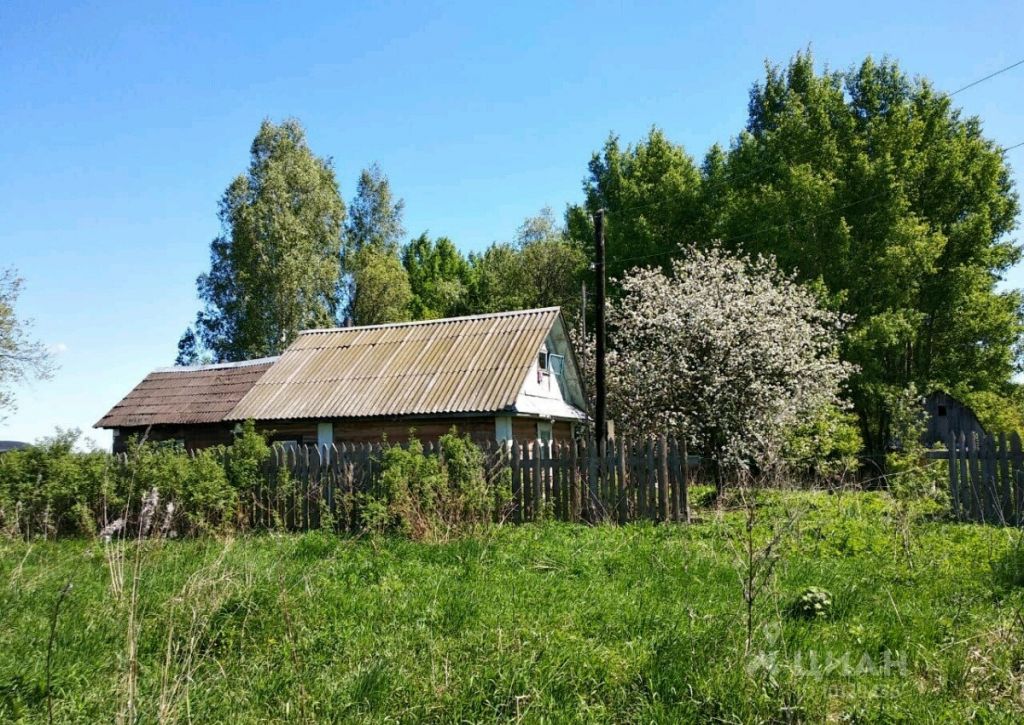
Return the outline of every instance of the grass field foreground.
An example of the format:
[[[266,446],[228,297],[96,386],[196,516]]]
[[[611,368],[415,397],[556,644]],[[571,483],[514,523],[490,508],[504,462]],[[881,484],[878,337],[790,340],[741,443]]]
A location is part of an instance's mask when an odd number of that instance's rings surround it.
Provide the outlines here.
[[[463,720],[742,721],[1016,720],[1024,704],[1024,555],[1017,530],[944,522],[895,504],[886,494],[762,493],[750,534],[745,510],[700,510],[694,525],[581,526],[555,523],[495,528],[449,543],[342,537],[319,533],[125,544],[111,574],[109,550],[101,541],[0,542],[0,720],[46,721],[49,705],[57,722],[110,721],[124,715],[143,721]],[[810,586],[830,595],[820,616],[802,614],[796,604]],[[47,654],[54,609],[67,582],[73,585],[60,604],[51,656],[51,698],[47,698]],[[744,587],[754,593],[749,622]]]

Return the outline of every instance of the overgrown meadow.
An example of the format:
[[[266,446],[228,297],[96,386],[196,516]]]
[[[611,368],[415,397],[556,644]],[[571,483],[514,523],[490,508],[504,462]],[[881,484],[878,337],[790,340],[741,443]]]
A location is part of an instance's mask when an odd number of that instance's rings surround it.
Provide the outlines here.
[[[57,722],[112,721],[479,721],[484,720],[645,722],[714,721],[1015,721],[1024,703],[1024,553],[1017,530],[947,522],[935,507],[897,502],[884,493],[763,492],[710,506],[697,492],[696,522],[690,525],[587,526],[552,523],[483,528],[438,544],[384,534],[349,536],[321,533],[137,541],[90,539],[0,542],[0,719]]]

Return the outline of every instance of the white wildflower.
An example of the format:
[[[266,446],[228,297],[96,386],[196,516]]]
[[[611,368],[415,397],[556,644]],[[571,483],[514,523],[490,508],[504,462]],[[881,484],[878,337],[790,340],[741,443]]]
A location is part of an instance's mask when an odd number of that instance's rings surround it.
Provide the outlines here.
[[[106,543],[110,543],[115,535],[124,529],[125,522],[124,518],[119,518],[107,524],[99,533],[99,537]]]
[[[159,491],[154,487],[147,495],[143,501],[142,507],[140,511],[139,526],[139,533],[140,537],[144,537],[148,535],[152,527],[153,522],[159,502]]]

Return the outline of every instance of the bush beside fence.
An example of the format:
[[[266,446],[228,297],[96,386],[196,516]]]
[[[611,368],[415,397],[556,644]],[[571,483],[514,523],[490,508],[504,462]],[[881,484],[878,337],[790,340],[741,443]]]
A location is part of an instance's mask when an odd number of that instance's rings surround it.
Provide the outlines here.
[[[168,528],[183,535],[232,530],[344,530],[425,528],[432,530],[479,519],[520,523],[548,518],[574,522],[689,521],[688,483],[698,457],[687,457],[685,446],[673,439],[610,442],[601,453],[592,441],[538,441],[474,444],[451,433],[436,443],[401,447],[386,443],[324,446],[268,445],[248,426],[232,446],[186,451],[172,444],[137,443],[125,454],[73,453],[71,441],[55,441],[0,457],[0,527],[9,536],[93,535],[115,523],[131,534],[144,498],[156,489],[162,502],[173,502],[174,519]],[[425,510],[397,485],[421,467],[420,483],[405,481],[437,509]],[[401,449],[432,463],[419,464],[395,454]],[[389,477],[388,468],[406,466]]]

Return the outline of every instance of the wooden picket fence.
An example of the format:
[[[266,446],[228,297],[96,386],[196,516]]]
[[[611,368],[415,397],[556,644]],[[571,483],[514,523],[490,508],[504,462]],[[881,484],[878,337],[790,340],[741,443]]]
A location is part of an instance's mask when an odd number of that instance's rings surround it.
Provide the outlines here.
[[[932,451],[929,457],[947,460],[951,503],[954,514],[960,520],[1003,525],[1021,525],[1024,521],[1024,457],[1020,436],[1016,432],[981,435],[973,433],[950,434],[946,442],[947,451]]]
[[[642,520],[686,522],[690,520],[688,489],[691,472],[701,459],[687,455],[685,444],[663,436],[657,439],[629,441],[624,437],[609,441],[601,451],[594,441],[514,442],[502,447],[499,457],[493,460],[496,471],[507,466],[511,473],[512,500],[508,517],[518,523],[548,517],[568,521],[615,521],[619,523]]]
[[[685,445],[670,437],[631,442],[622,437],[608,442],[600,452],[593,441],[531,441],[481,444],[488,483],[511,488],[511,501],[495,505],[494,521],[519,523],[548,519],[576,522],[627,522],[640,520],[689,522],[688,488],[690,477],[701,458],[687,455]],[[380,444],[275,445],[260,482],[242,497],[245,516],[253,528],[305,530],[327,527],[356,530],[360,527],[359,495],[371,491],[380,472],[384,447]],[[428,455],[441,455],[440,449],[428,441],[423,448]]]

